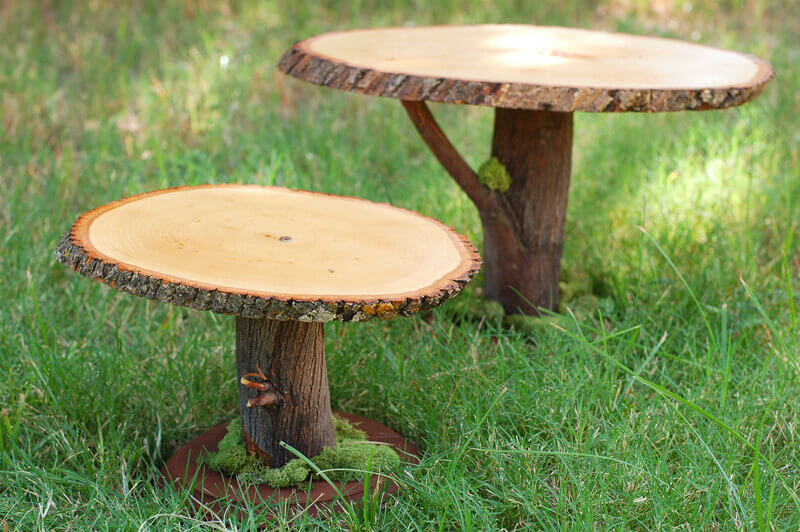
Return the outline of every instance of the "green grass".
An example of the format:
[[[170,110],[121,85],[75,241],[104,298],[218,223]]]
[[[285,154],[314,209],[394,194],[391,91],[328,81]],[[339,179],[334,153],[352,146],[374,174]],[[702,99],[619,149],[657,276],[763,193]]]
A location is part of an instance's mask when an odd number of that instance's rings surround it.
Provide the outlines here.
[[[213,182],[276,184],[387,201],[439,218],[480,243],[480,223],[474,208],[427,151],[397,102],[316,88],[276,73],[277,58],[292,42],[325,30],[409,23],[519,22],[569,25],[680,37],[755,53],[772,61],[779,76],[754,103],[728,111],[655,115],[578,115],[564,264],[613,288],[598,312],[567,314],[566,326],[523,335],[492,324],[454,321],[446,304],[429,318],[327,326],[328,362],[333,408],[378,418],[413,439],[424,451],[423,463],[398,477],[405,490],[394,502],[377,507],[371,500],[339,515],[288,517],[274,526],[341,529],[706,528],[800,528],[800,333],[797,314],[800,290],[800,72],[800,13],[795,2],[733,1],[714,3],[627,0],[507,3],[418,0],[330,2],[95,2],[0,2],[0,411],[0,529],[200,528],[186,494],[158,486],[161,463],[182,443],[234,414],[236,401],[232,318],[147,302],[87,281],[54,262],[56,240],[79,213],[125,195],[167,186]],[[488,157],[491,110],[437,105],[432,108],[464,156],[476,167]],[[250,508],[243,516],[219,512],[211,525],[247,529],[259,522],[265,508]]]

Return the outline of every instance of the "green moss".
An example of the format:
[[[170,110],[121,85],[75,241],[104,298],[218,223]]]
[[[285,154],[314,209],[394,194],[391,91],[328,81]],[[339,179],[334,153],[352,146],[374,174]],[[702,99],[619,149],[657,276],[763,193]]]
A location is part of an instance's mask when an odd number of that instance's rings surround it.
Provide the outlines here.
[[[478,176],[481,183],[491,190],[503,193],[509,189],[512,183],[511,176],[503,164],[496,158],[496,157],[492,157],[479,167]]]
[[[385,472],[395,470],[400,467],[400,459],[397,453],[389,446],[364,442],[366,434],[341,417],[334,416],[334,425],[337,441],[336,449],[325,448],[318,456],[310,458],[312,462],[323,471],[332,481],[343,482],[364,477],[359,471],[378,471]],[[249,454],[244,446],[241,424],[237,420],[230,423],[226,434],[220,442],[217,451],[200,457],[199,462],[227,475],[235,475],[240,482],[248,484],[264,483],[277,488],[296,485],[303,482],[313,474],[311,467],[300,459],[293,459],[280,468],[268,468],[256,457]]]
[[[333,415],[333,421],[335,434],[338,442],[343,442],[364,441],[367,436],[365,432],[357,428],[345,419],[337,415]]]

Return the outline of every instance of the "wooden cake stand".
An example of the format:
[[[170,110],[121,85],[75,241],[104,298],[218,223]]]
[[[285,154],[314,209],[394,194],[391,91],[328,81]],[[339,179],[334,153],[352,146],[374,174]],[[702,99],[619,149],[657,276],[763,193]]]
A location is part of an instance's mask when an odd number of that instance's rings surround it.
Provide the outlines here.
[[[458,293],[480,269],[480,256],[467,240],[439,222],[410,211],[357,199],[269,187],[238,185],[211,185],[170,189],[136,195],[98,208],[80,217],[58,244],[57,259],[80,274],[126,292],[162,302],[236,316],[236,352],[241,420],[247,449],[275,468],[296,457],[280,443],[286,442],[309,458],[336,444],[330,403],[322,322],[388,319],[432,308]],[[196,497],[202,501],[241,497],[237,482],[196,464],[200,450],[214,451],[225,430],[224,424],[206,432],[179,450],[165,465],[166,476],[178,484],[189,485],[197,473]],[[245,497],[256,502],[267,500],[303,506],[330,502],[336,494],[325,482],[313,482],[310,491],[250,486]],[[344,415],[367,433],[370,439],[392,445],[406,461],[416,461],[417,449],[387,426],[356,416]],[[364,482],[353,482],[343,486],[348,498],[360,498]]]
[[[743,104],[757,96],[774,74],[771,65],[752,56],[674,40],[566,28],[517,25],[481,25],[367,29],[325,34],[299,42],[280,59],[279,68],[286,74],[314,84],[368,95],[399,98],[428,147],[477,207],[484,228],[485,290],[487,297],[499,301],[507,312],[538,313],[537,308],[558,309],[560,269],[571,167],[573,112],[654,112],[719,109]],[[484,185],[443,134],[424,101],[496,107],[491,154],[508,170],[512,182],[507,190],[493,190]]]

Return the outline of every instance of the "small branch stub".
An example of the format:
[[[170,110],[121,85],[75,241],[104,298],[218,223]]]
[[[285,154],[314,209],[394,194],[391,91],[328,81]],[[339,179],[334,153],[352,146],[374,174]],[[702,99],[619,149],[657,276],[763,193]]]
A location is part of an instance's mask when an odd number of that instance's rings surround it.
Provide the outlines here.
[[[258,390],[263,391],[267,391],[272,389],[272,385],[267,382],[258,382],[249,380],[245,377],[241,377],[240,383],[248,387]]]
[[[283,400],[283,396],[276,392],[271,391],[263,394],[255,398],[248,400],[246,404],[247,408],[258,407],[262,407],[273,408],[278,406]]]
[[[279,406],[284,399],[283,395],[273,389],[273,385],[269,382],[259,367],[257,367],[257,373],[249,373],[242,376],[239,382],[243,385],[250,388],[265,392],[259,396],[249,399],[246,404],[247,408],[258,407],[262,407],[273,408]],[[262,382],[251,380],[251,376],[261,379]]]

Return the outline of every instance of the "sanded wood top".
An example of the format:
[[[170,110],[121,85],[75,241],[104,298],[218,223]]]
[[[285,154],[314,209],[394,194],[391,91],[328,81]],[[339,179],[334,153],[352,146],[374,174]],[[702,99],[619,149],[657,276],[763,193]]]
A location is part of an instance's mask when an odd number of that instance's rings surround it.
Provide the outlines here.
[[[476,25],[385,28],[326,33],[297,43],[280,61],[279,68],[287,74],[315,84],[372,95],[403,99],[557,111],[668,111],[722,108],[741,104],[757,96],[774,74],[770,64],[752,56],[677,40],[568,28],[515,25]]]
[[[271,187],[240,185],[209,185],[169,189],[141,194],[97,208],[78,219],[62,240],[57,253],[59,260],[84,275],[131,293],[167,302],[229,314],[309,321],[360,320],[410,314],[436,305],[459,291],[478,271],[481,259],[467,239],[439,222],[407,210],[357,199]]]

